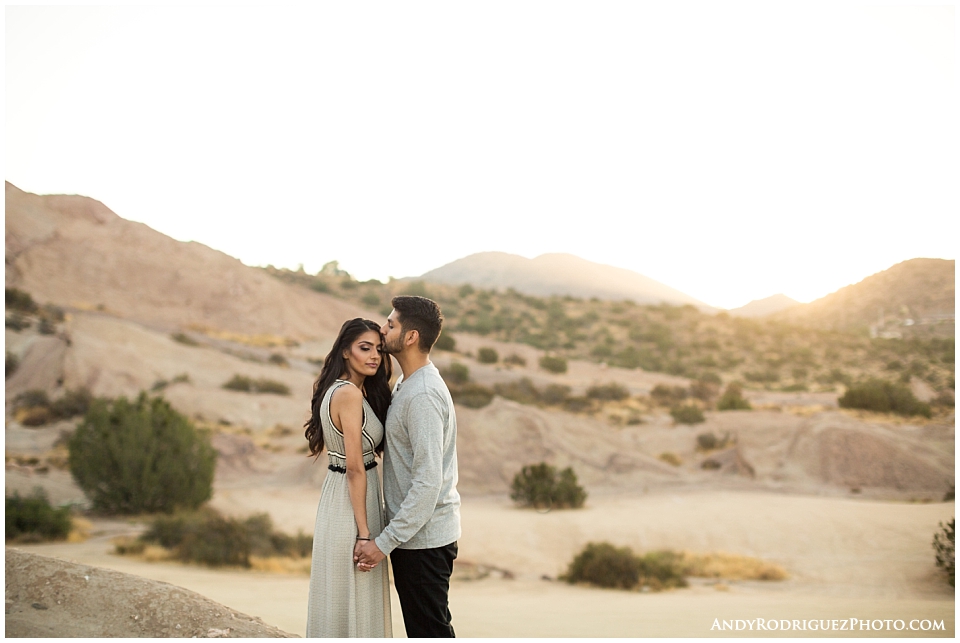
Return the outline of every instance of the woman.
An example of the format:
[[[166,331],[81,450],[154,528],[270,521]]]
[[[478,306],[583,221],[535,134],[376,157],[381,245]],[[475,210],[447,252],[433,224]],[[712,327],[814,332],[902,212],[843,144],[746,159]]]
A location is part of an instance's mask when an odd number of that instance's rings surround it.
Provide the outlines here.
[[[389,382],[391,371],[390,358],[383,354],[379,324],[357,317],[344,323],[314,386],[311,417],[304,426],[311,456],[318,457],[326,446],[329,464],[317,512],[313,550],[306,637],[392,637],[387,564],[359,569],[352,559],[356,542],[377,537],[384,526],[384,514],[375,456],[382,453],[383,429],[390,400]]]

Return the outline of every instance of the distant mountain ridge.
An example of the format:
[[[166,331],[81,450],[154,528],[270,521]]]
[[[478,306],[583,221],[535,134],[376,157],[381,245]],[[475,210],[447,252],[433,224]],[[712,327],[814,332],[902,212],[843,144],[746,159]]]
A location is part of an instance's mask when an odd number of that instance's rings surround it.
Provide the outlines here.
[[[847,331],[868,328],[875,330],[895,326],[900,328],[918,325],[930,326],[948,324],[952,329],[955,312],[955,260],[919,258],[902,262],[810,303],[796,306],[772,315],[776,319],[806,326],[834,330]]]
[[[475,287],[499,289],[512,288],[524,294],[538,296],[566,295],[587,299],[595,297],[600,299],[617,300],[629,299],[639,304],[655,304],[666,303],[676,305],[690,304],[708,313],[718,310],[682,292],[633,271],[593,262],[569,254],[555,253],[543,254],[533,259],[502,252],[480,252],[457,260],[423,274],[418,278],[424,281],[452,285],[469,284]]]
[[[797,301],[783,294],[777,294],[766,298],[754,300],[743,306],[728,310],[729,315],[743,317],[763,317],[801,304]]]

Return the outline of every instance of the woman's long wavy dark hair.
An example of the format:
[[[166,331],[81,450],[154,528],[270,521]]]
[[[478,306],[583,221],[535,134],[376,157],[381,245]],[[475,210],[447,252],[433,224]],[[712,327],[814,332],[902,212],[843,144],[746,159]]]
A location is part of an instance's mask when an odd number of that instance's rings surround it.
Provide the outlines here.
[[[323,433],[320,418],[321,405],[326,392],[346,370],[346,361],[343,356],[344,351],[349,349],[359,336],[372,330],[380,334],[380,326],[373,321],[360,318],[355,318],[344,323],[330,352],[325,358],[321,372],[314,385],[311,406],[311,417],[305,424],[305,434],[309,447],[309,456],[319,456],[324,446]],[[387,409],[391,399],[389,384],[392,370],[392,359],[384,351],[379,368],[375,374],[366,378],[363,385],[364,395],[379,420],[385,425]],[[382,453],[382,441],[375,449],[378,454]]]

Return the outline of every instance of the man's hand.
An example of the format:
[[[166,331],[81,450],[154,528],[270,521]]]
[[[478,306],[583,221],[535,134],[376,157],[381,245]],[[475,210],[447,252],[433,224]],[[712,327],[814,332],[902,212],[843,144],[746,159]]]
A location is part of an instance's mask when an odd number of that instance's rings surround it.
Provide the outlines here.
[[[387,557],[382,553],[373,540],[368,541],[357,541],[354,551],[354,560],[357,564],[357,568],[361,571],[371,571],[378,564]]]

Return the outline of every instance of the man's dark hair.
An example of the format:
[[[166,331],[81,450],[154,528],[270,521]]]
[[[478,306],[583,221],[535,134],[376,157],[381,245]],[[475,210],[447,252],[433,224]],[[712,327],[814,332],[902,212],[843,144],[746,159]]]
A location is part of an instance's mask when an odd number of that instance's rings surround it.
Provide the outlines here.
[[[392,299],[392,306],[397,312],[401,330],[405,333],[412,330],[418,331],[419,335],[418,349],[423,353],[429,353],[440,334],[443,320],[443,316],[438,304],[432,300],[422,296],[397,296]]]

